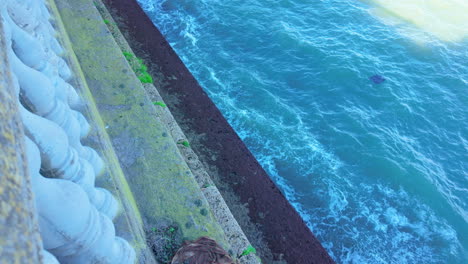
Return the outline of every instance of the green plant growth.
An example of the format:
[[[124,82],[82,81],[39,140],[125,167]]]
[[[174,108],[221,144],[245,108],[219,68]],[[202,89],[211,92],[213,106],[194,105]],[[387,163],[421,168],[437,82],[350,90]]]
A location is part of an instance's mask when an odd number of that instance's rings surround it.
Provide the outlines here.
[[[247,255],[251,254],[255,254],[256,253],[256,249],[251,245],[250,245],[237,257],[240,258]]]
[[[188,148],[189,146],[190,148],[190,143],[188,141],[184,140],[185,141],[181,141],[177,143],[182,145],[183,145],[183,146]]]
[[[106,19],[103,20],[106,25],[109,25],[110,23],[110,21]]]
[[[163,107],[167,107],[165,103],[164,105],[164,103],[160,101],[153,102],[154,105],[157,105]]]
[[[153,80],[151,76],[147,71],[147,66],[145,65],[144,64],[142,59],[137,57],[133,54],[129,52],[124,51],[123,54],[140,81],[143,83],[153,83]]]

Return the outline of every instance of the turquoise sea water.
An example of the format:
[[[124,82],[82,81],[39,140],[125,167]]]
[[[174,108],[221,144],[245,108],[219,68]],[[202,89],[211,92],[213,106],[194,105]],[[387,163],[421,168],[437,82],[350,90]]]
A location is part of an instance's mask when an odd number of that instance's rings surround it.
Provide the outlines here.
[[[340,263],[468,263],[468,41],[446,42],[420,32],[409,24],[389,24],[371,14],[372,4],[349,0],[138,0],[142,6],[259,161],[282,190],[335,260]],[[375,74],[381,75],[387,80],[377,86],[368,79]],[[408,33],[424,37],[425,42],[416,41]]]

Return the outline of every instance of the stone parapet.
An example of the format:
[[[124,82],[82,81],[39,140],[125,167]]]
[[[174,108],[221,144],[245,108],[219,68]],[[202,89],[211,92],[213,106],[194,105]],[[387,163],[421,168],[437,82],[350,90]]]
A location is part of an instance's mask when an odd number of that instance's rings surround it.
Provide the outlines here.
[[[96,187],[96,180],[106,169],[106,165],[96,150],[82,143],[93,127],[84,116],[82,112],[86,104],[71,84],[75,77],[67,62],[69,50],[64,49],[56,37],[57,32],[55,28],[60,18],[51,14],[47,2],[32,0],[7,0],[0,7],[0,18],[3,28],[1,35],[2,83],[5,112],[11,115],[2,119],[2,127],[16,129],[15,133],[6,131],[4,135],[12,142],[17,137],[20,143],[26,138],[26,151],[18,142],[16,147],[6,141],[1,158],[10,159],[14,156],[23,161],[27,158],[27,170],[31,178],[32,187],[28,190],[28,177],[25,168],[15,174],[13,169],[14,159],[9,163],[1,164],[7,178],[11,177],[15,184],[24,189],[24,197],[29,197],[34,203],[26,201],[17,206],[10,191],[7,197],[0,197],[5,213],[0,219],[7,222],[16,220],[17,224],[30,222],[31,230],[38,231],[42,239],[44,251],[37,234],[21,228],[11,230],[24,231],[13,236],[2,236],[1,239],[9,238],[12,243],[26,241],[38,248],[39,256],[36,260],[30,259],[32,263],[129,263],[135,262],[135,250],[126,240],[116,236],[113,220],[120,211],[117,199],[107,189]],[[22,256],[28,245],[23,248],[19,245],[11,249],[13,256],[2,247],[1,257],[16,259],[15,254]],[[11,189],[7,181],[1,181],[2,188]],[[6,215],[15,208],[15,217]],[[28,209],[30,215],[25,217],[23,208]],[[11,126],[20,122],[24,127],[24,134],[19,125]],[[39,230],[34,224],[37,215]],[[13,118],[19,114],[21,122]],[[4,263],[19,263],[11,260]],[[20,263],[29,263],[26,259]]]

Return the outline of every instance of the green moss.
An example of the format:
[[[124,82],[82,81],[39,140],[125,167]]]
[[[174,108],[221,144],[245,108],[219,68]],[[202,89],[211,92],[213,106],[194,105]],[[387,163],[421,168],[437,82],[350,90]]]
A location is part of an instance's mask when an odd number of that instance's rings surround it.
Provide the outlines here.
[[[106,19],[103,20],[106,25],[109,25],[110,23],[110,21]]]
[[[135,56],[131,53],[124,51],[123,52],[124,57],[125,56],[127,60],[135,58],[133,57]]]
[[[182,141],[177,142],[177,144],[180,144],[188,148],[189,146],[190,148],[190,143],[188,141],[184,140]]]
[[[164,103],[160,101],[153,102],[154,105],[157,105],[163,107],[167,107],[165,103],[164,105]]]
[[[256,253],[256,249],[251,245],[250,245],[237,257],[240,258],[247,255],[251,254],[255,254]]]
[[[123,51],[123,54],[140,81],[142,83],[153,83],[153,80],[151,76],[147,71],[147,67],[144,63],[142,59],[137,57],[133,54],[129,52]]]
[[[138,75],[139,80],[143,83],[153,83],[153,80],[151,76],[146,72],[144,73],[142,73],[139,77]]]

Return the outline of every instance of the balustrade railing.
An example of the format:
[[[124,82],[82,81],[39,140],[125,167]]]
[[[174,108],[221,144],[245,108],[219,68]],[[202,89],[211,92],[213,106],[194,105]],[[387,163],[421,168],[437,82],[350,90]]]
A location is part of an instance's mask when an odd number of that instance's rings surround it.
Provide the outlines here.
[[[110,219],[103,214],[99,213],[95,207],[91,205],[87,195],[79,185],[67,180],[48,178],[41,176],[39,172],[41,164],[41,155],[39,149],[32,140],[26,137],[26,143],[29,171],[31,176],[32,188],[35,195],[36,205],[39,217],[39,226],[45,248],[63,263],[74,263],[78,264],[89,263],[107,263],[126,264],[134,262],[134,252],[126,241],[116,236],[114,227]]]
[[[95,187],[95,179],[104,169],[103,161],[94,149],[82,145],[81,140],[86,137],[90,129],[89,123],[79,111],[84,105],[75,89],[68,82],[73,75],[65,60],[61,56],[64,51],[55,37],[56,32],[50,22],[51,16],[44,0],[4,0],[0,8],[0,16],[2,20],[14,87],[18,96],[20,111],[25,129],[28,161],[39,221],[40,231],[44,244],[43,256],[45,263],[82,263],[134,263],[135,253],[132,247],[123,239],[115,236],[115,230],[112,220],[118,212],[118,203],[109,191]]]

